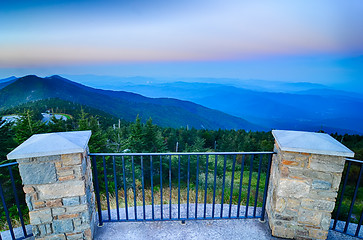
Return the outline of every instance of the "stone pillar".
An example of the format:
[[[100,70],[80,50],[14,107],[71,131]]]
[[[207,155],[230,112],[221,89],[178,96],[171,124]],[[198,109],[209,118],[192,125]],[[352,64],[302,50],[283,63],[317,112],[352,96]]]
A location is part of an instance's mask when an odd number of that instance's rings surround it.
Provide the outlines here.
[[[286,238],[303,239],[326,239],[330,225],[331,218],[331,214],[334,208],[337,195],[345,162],[345,157],[353,157],[354,153],[333,138],[327,134],[295,131],[289,131],[273,130],[272,133],[275,139],[275,154],[272,162],[266,209],[268,215],[269,223],[273,236]]]
[[[34,135],[7,155],[8,159],[15,159],[18,161],[20,174],[24,185],[24,191],[26,194],[26,200],[29,210],[30,221],[35,239],[92,239],[94,228],[95,204],[92,179],[90,158],[88,156],[88,142],[91,135],[91,131],[80,131],[76,132],[69,132],[40,134]]]

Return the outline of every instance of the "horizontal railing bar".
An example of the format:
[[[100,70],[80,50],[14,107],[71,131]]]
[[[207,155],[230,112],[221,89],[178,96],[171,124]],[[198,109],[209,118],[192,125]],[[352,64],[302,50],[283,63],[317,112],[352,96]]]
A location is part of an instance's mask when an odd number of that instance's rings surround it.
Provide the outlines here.
[[[275,152],[172,152],[168,153],[91,153],[88,155],[93,156],[161,156],[180,155],[259,155],[264,154],[268,155],[269,154],[275,154]]]
[[[9,163],[0,165],[0,168],[3,167],[11,166],[18,165],[18,162],[11,162],[13,163]]]
[[[346,158],[347,161],[355,162],[358,163],[363,164],[363,161],[362,160],[352,159]]]
[[[151,219],[153,218],[139,219],[131,219],[125,220],[127,219],[113,220],[105,220],[102,222],[136,222],[155,221],[176,221],[195,220],[215,220],[242,219],[257,219],[262,217],[256,215],[256,217],[250,216],[244,217],[209,217],[203,218],[205,217],[191,218],[170,218],[166,218],[160,219],[162,218],[157,218]]]

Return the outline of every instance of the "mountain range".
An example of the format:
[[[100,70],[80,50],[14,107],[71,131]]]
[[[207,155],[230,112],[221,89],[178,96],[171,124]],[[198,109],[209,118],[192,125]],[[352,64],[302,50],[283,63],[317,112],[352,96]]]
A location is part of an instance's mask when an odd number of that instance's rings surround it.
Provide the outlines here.
[[[69,80],[59,76],[54,76],[42,78],[34,75],[29,75],[22,78],[2,80],[0,83],[4,83],[0,89],[0,110],[14,107],[27,102],[45,99],[57,98],[73,102],[82,104],[102,110],[127,121],[134,121],[138,114],[145,121],[151,117],[154,123],[161,126],[176,127],[193,127],[199,129],[203,128],[210,129],[235,129],[258,130],[263,130],[263,127],[253,124],[241,118],[237,117],[190,102],[171,98],[151,98],[130,92],[103,90],[89,87]]]
[[[357,92],[344,91],[320,84],[304,82],[292,83],[273,81],[200,78],[171,80],[173,79],[160,79],[145,77],[109,77],[89,75],[68,76],[87,85],[116,90],[120,89],[141,94],[148,97],[172,97],[183,100],[190,101],[239,117],[268,129],[282,129],[316,131],[322,130],[331,133],[337,132],[342,133],[359,134],[363,133],[363,95]]]
[[[202,82],[192,82],[192,80],[169,82],[171,79],[159,79],[140,77],[130,77],[126,78],[88,75],[70,76],[82,83],[93,87],[89,87],[69,80],[59,76],[41,78],[34,76],[28,76],[17,79],[13,77],[0,81],[0,109],[8,108],[24,102],[42,99],[57,98],[79,103],[103,110],[127,121],[133,121],[138,114],[145,120],[151,116],[155,124],[163,126],[177,127],[184,126],[213,129],[235,129],[258,130],[281,129],[315,131],[322,130],[329,133],[336,133],[363,134],[363,95],[330,88],[322,84],[273,82],[260,80],[235,82],[232,86],[232,79],[225,79],[225,83],[217,83],[217,79],[194,79]],[[102,90],[107,88],[113,90]]]

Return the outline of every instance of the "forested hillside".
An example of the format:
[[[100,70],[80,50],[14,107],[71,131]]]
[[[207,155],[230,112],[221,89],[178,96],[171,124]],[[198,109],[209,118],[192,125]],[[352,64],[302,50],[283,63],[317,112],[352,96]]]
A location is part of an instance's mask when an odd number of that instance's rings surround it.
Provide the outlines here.
[[[81,130],[92,130],[92,137],[90,143],[90,152],[121,152],[125,151],[136,152],[151,152],[200,151],[271,151],[273,148],[273,138],[270,132],[256,132],[241,130],[210,130],[181,127],[182,128],[168,128],[157,126],[150,117],[144,124],[138,116],[134,122],[122,121],[111,115],[102,111],[79,104],[57,99],[48,99],[29,103],[1,112],[0,115],[15,114],[20,114],[20,119],[15,123],[10,123],[6,124],[2,120],[0,131],[0,159],[5,160],[6,154],[33,134],[49,132]],[[343,135],[333,134],[331,135],[356,153],[356,158],[363,159],[363,136],[359,135]],[[50,110],[55,113],[61,113],[73,116],[65,121],[53,118],[53,122],[46,124],[40,121],[39,114],[46,110]]]
[[[193,127],[199,129],[233,129],[262,130],[263,128],[253,124],[243,119],[187,101],[169,98],[148,98],[138,94],[122,91],[110,91],[92,88],[79,84],[58,76],[42,78],[33,75],[29,75],[18,79],[0,90],[0,110],[4,110],[15,107],[21,104],[33,101],[57,98],[102,110],[119,118],[128,121],[133,121],[138,115],[145,120],[151,117],[157,125],[165,127]]]

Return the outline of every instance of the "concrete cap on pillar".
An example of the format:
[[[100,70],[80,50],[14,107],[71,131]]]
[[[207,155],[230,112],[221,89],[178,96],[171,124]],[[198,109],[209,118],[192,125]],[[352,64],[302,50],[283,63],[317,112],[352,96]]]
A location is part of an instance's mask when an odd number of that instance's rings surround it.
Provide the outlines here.
[[[91,131],[74,131],[72,132],[61,132],[41,134],[36,134],[32,136],[20,145],[7,155],[7,159],[17,159],[34,157],[38,157],[63,154],[80,153],[85,152],[89,140],[91,135]]]
[[[319,133],[299,131],[273,130],[272,129],[272,133],[279,147],[282,151],[286,151],[308,153],[317,154],[338,156],[349,157],[354,157],[354,152],[353,152],[335,139],[329,135],[324,133]]]

